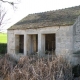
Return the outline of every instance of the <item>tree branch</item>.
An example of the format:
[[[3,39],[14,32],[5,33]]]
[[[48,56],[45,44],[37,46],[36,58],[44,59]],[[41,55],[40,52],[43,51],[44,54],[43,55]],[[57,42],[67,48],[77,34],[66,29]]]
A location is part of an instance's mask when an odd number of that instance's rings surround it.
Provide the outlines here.
[[[10,3],[8,4],[14,5],[14,2],[4,1],[5,0],[0,0],[1,1],[5,3]]]

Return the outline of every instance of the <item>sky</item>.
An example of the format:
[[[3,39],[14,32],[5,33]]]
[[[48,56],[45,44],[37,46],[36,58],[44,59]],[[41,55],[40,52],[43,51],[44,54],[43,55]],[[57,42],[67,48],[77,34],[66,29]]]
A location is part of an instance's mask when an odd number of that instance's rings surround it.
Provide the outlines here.
[[[1,28],[3,30],[5,30],[15,23],[17,22],[29,14],[43,12],[47,11],[56,10],[64,8],[73,7],[71,6],[76,6],[80,5],[80,0],[18,0],[20,1],[14,0],[4,0],[7,1],[13,1],[17,4],[15,4],[16,8],[13,8],[12,6],[7,3],[3,4],[3,8],[4,6],[7,11],[7,13],[4,20],[5,22],[7,19],[11,19],[5,23]]]

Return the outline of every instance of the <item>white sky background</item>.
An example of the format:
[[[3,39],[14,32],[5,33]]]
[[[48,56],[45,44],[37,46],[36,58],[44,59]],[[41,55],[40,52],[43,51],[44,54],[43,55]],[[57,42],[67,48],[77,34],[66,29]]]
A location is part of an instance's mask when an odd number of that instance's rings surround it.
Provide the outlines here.
[[[21,19],[29,14],[34,13],[43,12],[53,10],[65,8],[69,7],[76,6],[80,5],[80,0],[21,0],[19,4],[15,4],[17,7],[18,8],[14,11],[12,6],[8,5],[10,4],[4,4],[4,7],[7,8],[8,11],[6,12],[8,12],[6,17],[5,19],[8,20],[6,18],[11,18],[11,20],[6,22],[8,24],[5,26],[2,27],[4,28],[0,28],[4,30],[11,26],[11,25],[15,23]],[[4,0],[7,1],[13,1],[16,3],[18,2],[15,2],[17,0]]]

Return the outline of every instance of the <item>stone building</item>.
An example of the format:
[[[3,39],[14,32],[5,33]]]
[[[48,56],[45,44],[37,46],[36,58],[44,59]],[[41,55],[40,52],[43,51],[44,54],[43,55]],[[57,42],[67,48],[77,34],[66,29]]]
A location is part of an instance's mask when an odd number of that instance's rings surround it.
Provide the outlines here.
[[[80,15],[79,17],[80,13],[80,6],[75,6],[77,7],[74,7],[63,9],[52,11],[44,12],[42,13],[30,14],[26,17],[14,25],[9,28],[8,31],[8,52],[6,53],[11,54],[17,54],[15,53],[19,54],[22,53],[24,55],[31,54],[35,54],[33,53],[37,54],[37,53],[42,56],[43,56],[48,53],[51,54],[58,55],[62,54],[71,56],[72,57],[74,52],[76,52],[80,50]],[[77,58],[74,59],[77,60]]]

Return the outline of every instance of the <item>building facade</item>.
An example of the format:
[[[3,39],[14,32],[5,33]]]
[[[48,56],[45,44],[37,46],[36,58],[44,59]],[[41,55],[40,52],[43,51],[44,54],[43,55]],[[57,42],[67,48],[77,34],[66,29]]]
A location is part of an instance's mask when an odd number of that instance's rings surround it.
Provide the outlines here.
[[[61,15],[56,15],[58,16],[55,18],[54,14],[56,13],[56,14],[58,13],[59,14],[59,12],[57,11],[42,13],[33,14],[28,16],[19,22],[8,29],[8,48],[7,53],[10,54],[19,54],[21,53],[22,55],[33,54],[39,54],[41,56],[45,56],[47,54],[62,55],[66,55],[69,59],[69,60],[74,62],[75,60],[75,63],[80,61],[79,58],[79,54],[76,58],[75,55],[76,54],[72,54],[77,52],[80,51],[80,16],[76,16],[72,15],[71,16],[69,14],[67,10],[68,9],[64,9],[64,10],[58,10],[62,13],[64,13],[65,10],[66,12],[65,11],[65,17],[63,17],[64,15],[60,14]],[[72,10],[72,8],[68,8],[71,10]],[[52,15],[53,15],[53,17],[49,17]],[[68,17],[68,15],[70,16],[71,17]],[[66,16],[67,13],[67,17]],[[73,18],[75,17],[75,19]]]

